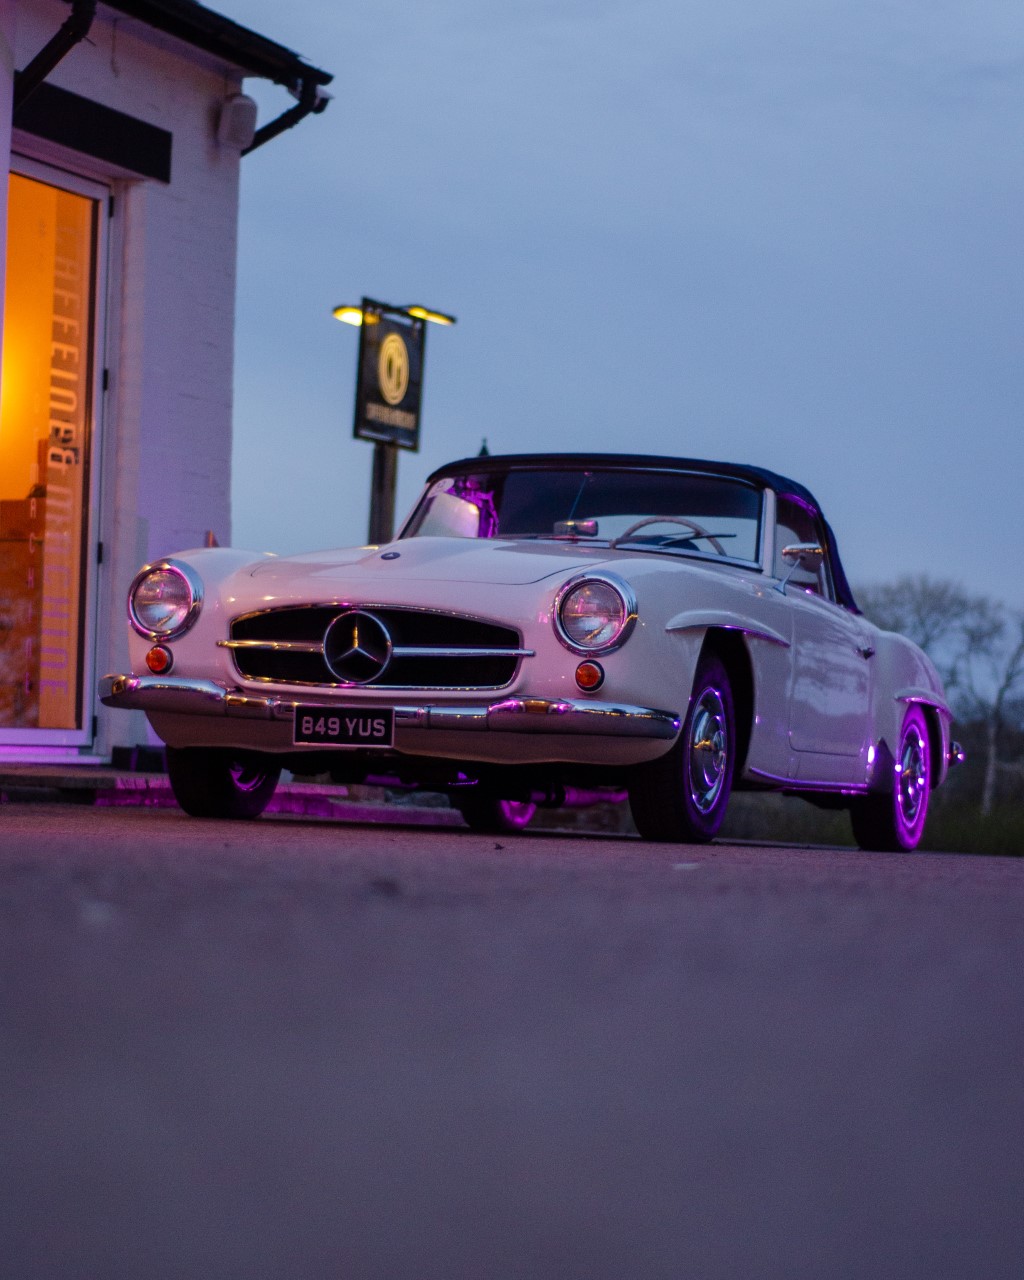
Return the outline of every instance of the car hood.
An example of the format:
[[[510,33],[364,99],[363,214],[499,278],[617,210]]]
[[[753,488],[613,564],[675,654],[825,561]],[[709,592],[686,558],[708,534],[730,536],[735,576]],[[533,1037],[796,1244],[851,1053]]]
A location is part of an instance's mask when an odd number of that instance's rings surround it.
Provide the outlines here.
[[[293,590],[301,583],[315,591],[317,587],[326,592],[335,584],[350,586],[364,579],[379,583],[440,581],[514,586],[538,582],[548,577],[597,566],[608,559],[607,547],[590,547],[573,544],[429,537],[417,537],[378,547],[365,547],[266,559],[248,571],[251,577],[259,580],[260,590],[273,594],[280,588]]]

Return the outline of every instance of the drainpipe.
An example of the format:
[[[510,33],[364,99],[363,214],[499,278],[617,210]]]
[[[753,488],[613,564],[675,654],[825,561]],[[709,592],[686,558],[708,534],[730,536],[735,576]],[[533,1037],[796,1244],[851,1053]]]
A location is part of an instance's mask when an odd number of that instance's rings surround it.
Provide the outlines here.
[[[86,36],[94,19],[97,7],[97,0],[70,0],[72,13],[58,31],[24,70],[16,74],[13,104],[16,110],[42,82],[70,50]]]
[[[295,125],[308,115],[321,113],[327,106],[331,96],[324,92],[314,77],[310,75],[301,78],[297,105],[288,109],[279,116],[256,131],[252,143],[240,153],[246,155]]]

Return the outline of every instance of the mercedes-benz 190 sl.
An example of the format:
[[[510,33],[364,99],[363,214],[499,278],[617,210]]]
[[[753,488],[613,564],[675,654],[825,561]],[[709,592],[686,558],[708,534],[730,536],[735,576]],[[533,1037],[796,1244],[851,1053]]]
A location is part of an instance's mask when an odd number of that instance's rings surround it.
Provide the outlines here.
[[[930,659],[905,637],[879,630],[860,614],[843,571],[833,533],[808,489],[759,467],[667,457],[596,454],[536,454],[466,458],[435,471],[397,537],[386,545],[281,557],[225,548],[183,550],[142,568],[128,591],[131,671],[105,676],[100,695],[108,706],[142,709],[166,747],[170,782],[183,809],[202,817],[249,818],[265,810],[283,770],[443,792],[475,830],[516,829],[539,803],[556,806],[574,795],[627,794],[636,828],[648,840],[705,842],[718,832],[734,789],[776,790],[849,811],[857,843],[869,849],[911,850],[920,840],[931,794],[958,755],[943,687]]]

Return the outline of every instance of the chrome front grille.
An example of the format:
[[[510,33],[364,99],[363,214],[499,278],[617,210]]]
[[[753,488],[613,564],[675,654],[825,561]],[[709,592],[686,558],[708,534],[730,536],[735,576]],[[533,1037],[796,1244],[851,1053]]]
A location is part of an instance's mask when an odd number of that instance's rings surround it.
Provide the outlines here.
[[[522,648],[520,634],[511,628],[463,616],[414,609],[339,604],[285,607],[246,614],[232,620],[229,640],[219,643],[230,649],[240,675],[248,679],[288,684],[336,687],[498,689],[512,683],[521,659],[533,653]]]

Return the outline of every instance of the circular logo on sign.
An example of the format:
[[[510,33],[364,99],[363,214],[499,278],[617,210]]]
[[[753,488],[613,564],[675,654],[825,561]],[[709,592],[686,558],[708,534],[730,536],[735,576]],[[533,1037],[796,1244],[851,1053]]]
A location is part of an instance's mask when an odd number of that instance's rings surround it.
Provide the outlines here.
[[[409,377],[409,358],[406,346],[399,333],[391,332],[386,336],[381,344],[378,359],[378,379],[380,391],[383,398],[389,405],[398,405],[404,398],[408,389]]]

